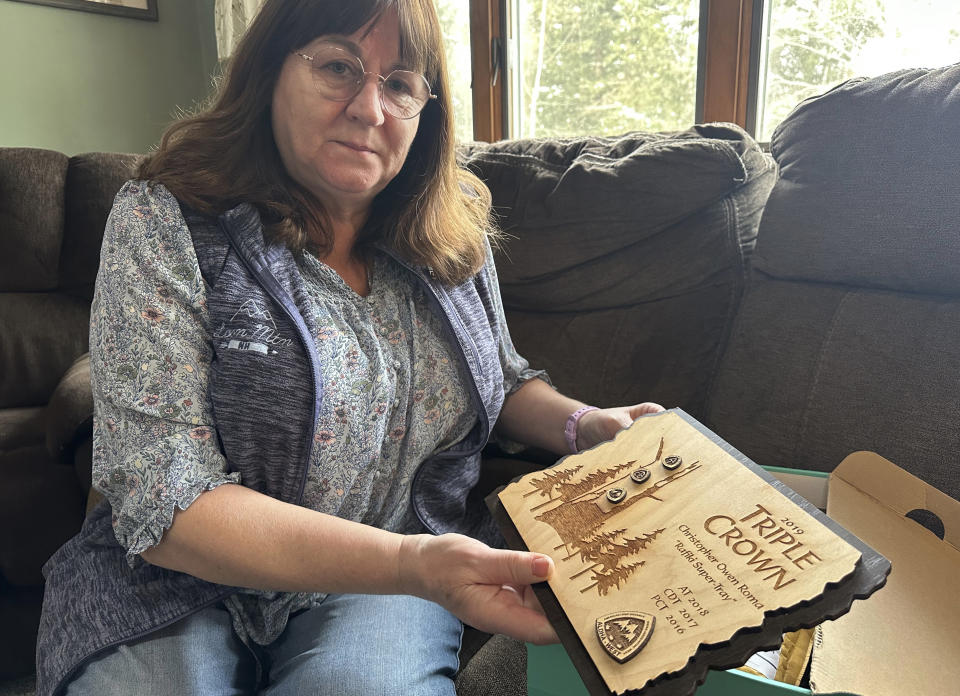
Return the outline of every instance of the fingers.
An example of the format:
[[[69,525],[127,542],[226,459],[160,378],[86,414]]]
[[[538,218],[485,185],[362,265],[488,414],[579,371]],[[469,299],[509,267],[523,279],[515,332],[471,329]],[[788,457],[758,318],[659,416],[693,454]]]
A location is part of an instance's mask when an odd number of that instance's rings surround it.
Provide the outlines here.
[[[560,642],[556,632],[542,611],[529,585],[519,590],[506,585],[496,590],[494,595],[483,602],[484,610],[482,616],[475,621],[467,621],[473,626],[482,630],[493,633],[501,633],[523,641],[541,645]]]
[[[423,535],[409,539],[409,564],[416,565],[427,581],[423,582],[421,596],[440,603],[468,624],[484,631],[509,635],[518,639],[539,644],[557,642],[556,633],[544,615],[530,585],[547,580],[555,570],[553,561],[547,554],[493,549],[474,539],[456,534],[446,534],[435,537]]]
[[[538,613],[531,609],[520,608],[501,614],[495,624],[487,632],[500,633],[522,641],[540,645],[545,645],[559,642],[559,638],[554,628],[543,614]]]
[[[494,630],[524,641],[540,645],[555,643],[559,640],[554,628],[546,618],[530,584],[547,580],[554,571],[554,561],[548,556],[543,554],[516,552],[502,552],[501,557],[506,566],[501,569],[514,578],[499,588],[495,596],[490,619]]]
[[[492,575],[491,581],[503,585],[527,585],[548,580],[554,569],[554,562],[550,557],[544,554],[515,551],[506,551],[490,549],[493,556],[490,567]]]
[[[663,406],[657,403],[651,402],[643,402],[629,407],[629,411],[631,419],[635,419],[641,416],[661,412],[665,410]]]

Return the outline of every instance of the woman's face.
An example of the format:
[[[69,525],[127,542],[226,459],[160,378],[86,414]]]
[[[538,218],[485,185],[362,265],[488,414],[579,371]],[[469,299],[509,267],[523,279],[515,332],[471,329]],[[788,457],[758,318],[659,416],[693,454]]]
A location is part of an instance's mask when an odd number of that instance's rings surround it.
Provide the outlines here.
[[[330,214],[366,212],[374,198],[400,171],[417,131],[420,116],[405,120],[398,119],[383,111],[379,98],[378,79],[368,75],[361,90],[351,101],[342,102],[326,99],[318,93],[313,80],[311,62],[292,53],[285,61],[273,94],[272,121],[274,139],[286,170],[292,178],[315,195]],[[349,36],[327,35],[319,37],[299,51],[310,56],[319,42],[333,40],[361,59],[365,71],[385,75],[397,68],[403,68],[400,56],[399,20],[395,8],[383,14],[372,27],[368,25]]]

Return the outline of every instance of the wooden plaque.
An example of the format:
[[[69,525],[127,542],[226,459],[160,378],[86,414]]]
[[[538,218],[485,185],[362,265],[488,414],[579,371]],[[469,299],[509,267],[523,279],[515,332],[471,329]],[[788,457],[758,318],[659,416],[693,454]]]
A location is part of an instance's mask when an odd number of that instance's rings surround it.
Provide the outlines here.
[[[810,626],[848,611],[853,599],[867,597],[884,583],[890,567],[886,560],[678,408],[642,418],[607,443],[563,459],[552,468],[521,477],[487,499],[510,547],[550,554],[558,570],[550,580],[534,588],[591,694],[690,695],[704,679],[708,669],[740,666],[755,651],[778,647],[782,632]]]

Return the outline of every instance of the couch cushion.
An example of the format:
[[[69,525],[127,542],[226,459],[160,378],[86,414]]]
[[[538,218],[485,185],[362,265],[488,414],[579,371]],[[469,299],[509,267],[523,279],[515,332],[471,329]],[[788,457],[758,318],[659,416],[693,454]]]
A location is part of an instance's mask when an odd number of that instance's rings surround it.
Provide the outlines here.
[[[956,427],[960,404],[960,351],[956,338],[960,333],[960,299],[904,294],[839,286],[769,280],[759,277],[744,301],[712,396],[708,424],[731,444],[760,464],[831,472],[851,451],[873,450],[954,497],[960,498],[956,453],[960,451],[960,428]]]
[[[45,410],[45,441],[48,453],[51,458],[63,464],[72,464],[74,459],[74,446],[80,441],[88,437],[92,433],[93,403],[89,353],[85,353],[76,360],[64,374],[57,385]]]
[[[45,429],[45,409],[41,407],[31,407],[27,408],[0,408],[0,451],[16,449],[28,445],[35,445],[43,441]]]
[[[698,414],[743,288],[746,256],[752,246],[759,211],[773,180],[772,163],[747,135],[732,125],[705,125],[680,133],[631,133],[618,138],[586,138],[562,141],[513,140],[467,150],[464,162],[489,185],[505,236],[497,255],[500,284],[511,333],[519,351],[534,365],[546,368],[560,390],[599,406],[653,399]]]
[[[0,451],[0,530],[0,585],[33,586],[42,584],[41,566],[56,550],[79,530],[83,520],[84,496],[73,468],[51,461],[46,454],[45,445],[41,443],[34,447],[25,447],[11,451]]]
[[[462,668],[457,675],[455,684],[457,696],[527,696],[527,658],[525,645],[521,642],[502,635],[495,635],[486,642]]]
[[[861,286],[924,293],[960,293],[960,220],[960,186],[956,185],[960,162],[960,68],[959,64],[933,70],[903,70],[871,79],[854,79],[803,103],[774,131],[770,146],[780,168],[780,180],[771,193],[762,219],[756,266],[774,277],[845,283]]]
[[[0,633],[0,680],[33,674],[35,663],[35,647],[42,601],[43,589],[39,587],[27,588],[0,588],[0,614],[3,618],[3,629]],[[4,681],[0,682],[0,696],[35,696],[35,679],[31,676],[11,682]]]
[[[58,284],[58,271],[63,231],[64,209],[64,189],[68,160],[63,154],[46,150],[27,148],[0,148],[0,265],[0,292],[54,290]]]
[[[89,316],[89,305],[85,300],[56,293],[5,293],[0,296],[0,356],[0,408],[11,407],[39,406],[46,403],[61,377],[77,357],[87,351]]]
[[[93,288],[98,268],[104,227],[115,196],[125,181],[133,177],[143,155],[112,153],[89,153],[71,157],[66,180],[66,208],[65,231],[61,260],[60,287],[92,301]]]
[[[960,262],[960,189],[955,182],[960,156],[960,65],[941,69],[903,71],[867,80],[853,80],[802,104],[777,128],[771,145],[781,172],[763,213],[755,256],[755,272],[709,400],[706,424],[758,463],[830,471],[853,450],[873,450],[955,497],[960,497],[955,453],[960,450],[960,428],[955,424],[960,407],[960,277],[955,270]]]

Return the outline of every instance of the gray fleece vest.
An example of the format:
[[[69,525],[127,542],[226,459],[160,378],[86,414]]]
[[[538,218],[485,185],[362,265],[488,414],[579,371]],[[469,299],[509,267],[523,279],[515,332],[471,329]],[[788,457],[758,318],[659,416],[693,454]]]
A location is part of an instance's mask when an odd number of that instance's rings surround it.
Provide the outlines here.
[[[216,342],[209,387],[221,446],[232,471],[239,471],[243,485],[289,503],[301,503],[315,428],[323,393],[306,292],[291,252],[281,245],[265,245],[260,217],[253,207],[244,203],[215,219],[185,213],[203,275],[210,287],[207,300],[212,327],[221,327],[230,335]],[[37,695],[54,695],[84,662],[116,645],[138,639],[225,598],[236,589],[145,563],[131,569],[111,527],[111,508],[105,501],[92,512],[77,535],[60,548],[44,566],[46,585],[37,649]],[[466,371],[478,421],[465,439],[422,463],[413,478],[411,504],[425,527],[434,533],[461,532],[493,543],[500,537],[478,497],[469,495],[479,478],[480,456],[504,400],[503,379],[498,356],[498,326],[487,268],[460,286],[445,287],[432,279],[428,270],[413,265],[382,248],[424,284]],[[277,327],[263,334],[261,311],[267,307]],[[258,344],[240,346],[241,339]]]

